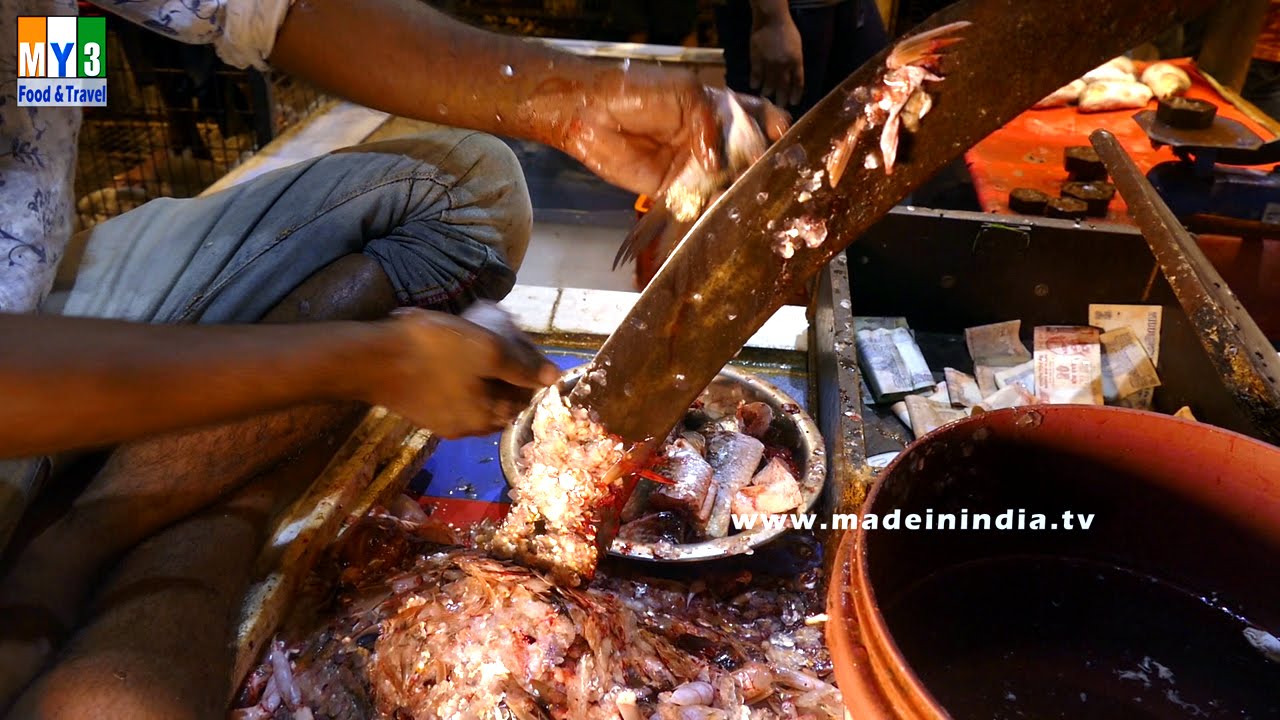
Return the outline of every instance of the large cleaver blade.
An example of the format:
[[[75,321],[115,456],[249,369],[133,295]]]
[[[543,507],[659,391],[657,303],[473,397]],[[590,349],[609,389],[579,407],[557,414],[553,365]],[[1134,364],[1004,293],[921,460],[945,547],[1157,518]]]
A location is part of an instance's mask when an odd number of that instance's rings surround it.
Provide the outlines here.
[[[596,355],[587,374],[599,371],[606,383],[578,383],[571,400],[592,410],[610,431],[632,443],[663,437],[681,419],[691,402],[788,297],[803,289],[820,269],[912,191],[990,133],[1055,90],[1093,68],[1214,5],[1213,0],[1109,0],[1105,2],[1063,2],[1059,0],[966,0],[947,7],[907,35],[963,20],[973,23],[962,32],[963,41],[946,49],[942,65],[943,81],[925,85],[935,102],[890,175],[881,168],[864,167],[865,148],[854,155],[835,190],[825,182],[810,190],[808,180],[860,111],[861,104],[851,100],[854,90],[880,81],[889,49],[867,63],[806,114],[700,218],[643,292],[634,307]],[[826,240],[813,249],[801,244],[788,260],[773,251],[775,234],[802,220],[823,222]]]

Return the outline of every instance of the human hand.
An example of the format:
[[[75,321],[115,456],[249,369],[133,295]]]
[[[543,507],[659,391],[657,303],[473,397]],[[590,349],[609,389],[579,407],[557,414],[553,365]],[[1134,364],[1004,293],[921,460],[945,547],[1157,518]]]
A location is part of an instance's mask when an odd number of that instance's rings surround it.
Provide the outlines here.
[[[446,439],[483,434],[500,429],[529,403],[535,389],[554,384],[560,371],[522,335],[499,309],[501,320],[491,311],[471,315],[477,322],[447,314],[412,308],[400,308],[383,325],[392,337],[391,352],[376,375],[367,400],[385,406]]]
[[[724,142],[713,91],[701,84],[691,72],[638,65],[623,69],[608,69],[597,74],[582,97],[572,120],[565,124],[557,144],[608,182],[633,192],[657,197],[662,194],[693,156],[709,173],[718,170]],[[763,99],[742,95],[736,95],[743,108],[772,142],[783,136],[791,121],[785,112]]]
[[[615,256],[613,270],[641,256],[669,254],[692,226],[704,209],[729,187],[766,152],[768,141],[773,141],[784,131],[787,118],[784,113],[765,101],[724,90],[707,88],[706,93],[715,110],[721,137],[725,145],[718,158],[721,167],[710,171],[702,164],[687,159],[676,178],[664,189],[664,195],[626,237]],[[760,129],[761,123],[758,114],[762,108],[771,113],[777,113],[781,121],[767,137]],[[748,110],[748,105],[757,109]]]
[[[782,12],[775,17],[757,19],[750,37],[750,83],[752,88],[758,90],[762,96],[774,99],[779,105],[790,107],[798,105],[802,99],[804,87],[804,72],[802,43],[799,31],[788,13]]]

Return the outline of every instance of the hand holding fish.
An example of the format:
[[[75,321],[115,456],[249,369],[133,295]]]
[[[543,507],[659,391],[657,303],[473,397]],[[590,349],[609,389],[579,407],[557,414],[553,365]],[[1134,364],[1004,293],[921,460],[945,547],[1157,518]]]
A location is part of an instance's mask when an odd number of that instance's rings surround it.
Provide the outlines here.
[[[865,133],[875,140],[875,148],[867,148],[862,163],[868,167],[881,167],[890,174],[897,160],[900,127],[914,133],[933,104],[924,84],[942,82],[940,62],[945,49],[958,41],[969,22],[956,22],[901,40],[885,60],[885,67],[876,83],[855,89],[845,104],[854,117],[845,133],[833,140],[830,152],[824,158],[826,182],[833,188],[838,184]],[[724,138],[725,155],[718,166],[688,164],[666,189],[661,206],[655,208],[632,229],[615,258],[614,268],[650,250],[658,261],[673,250],[708,205],[765,152],[765,142],[758,129],[749,122],[739,96],[725,93],[719,105],[719,126]],[[770,127],[769,140],[777,140]]]
[[[599,72],[581,92],[562,95],[560,100],[577,106],[561,125],[555,144],[612,184],[636,192],[658,197],[692,167],[709,174],[720,170],[727,140],[722,130],[728,113],[726,98],[731,94],[703,86],[692,73],[636,64]],[[790,122],[785,113],[764,100],[735,95],[735,104],[751,123],[753,132],[774,139],[782,136]]]
[[[660,244],[669,250],[678,242],[711,202],[721,194],[765,152],[769,144],[782,136],[789,126],[790,120],[787,114],[765,100],[714,88],[703,88],[703,95],[712,108],[714,120],[710,127],[715,140],[710,156],[689,155],[673,178],[663,186],[662,200],[632,231],[624,241],[614,261],[614,268],[629,262],[647,249]]]

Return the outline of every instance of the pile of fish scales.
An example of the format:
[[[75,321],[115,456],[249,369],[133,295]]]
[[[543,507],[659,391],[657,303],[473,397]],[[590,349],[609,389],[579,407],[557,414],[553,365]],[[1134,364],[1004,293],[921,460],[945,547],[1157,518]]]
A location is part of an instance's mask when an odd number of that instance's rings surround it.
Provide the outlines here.
[[[337,589],[311,613],[318,621],[294,621],[241,691],[234,720],[279,718],[427,720],[449,718],[712,720],[845,717],[839,693],[829,681],[831,665],[821,632],[821,599],[816,589],[818,548],[811,538],[795,535],[775,551],[787,557],[757,558],[760,567],[801,566],[790,579],[761,576],[741,567],[691,582],[630,578],[602,571],[587,588],[558,587],[544,574],[466,549],[444,549],[426,538],[423,527],[377,512],[350,531],[319,574],[337,578]]]
[[[622,488],[621,478],[608,480],[607,473],[624,458],[624,444],[590,419],[585,409],[570,407],[554,385],[546,392],[535,411],[532,424],[533,440],[522,447],[520,463],[521,477],[513,479],[511,492],[512,508],[487,544],[493,555],[550,572],[559,583],[575,586],[592,576],[598,561],[597,533],[603,519],[601,514],[613,506]]]

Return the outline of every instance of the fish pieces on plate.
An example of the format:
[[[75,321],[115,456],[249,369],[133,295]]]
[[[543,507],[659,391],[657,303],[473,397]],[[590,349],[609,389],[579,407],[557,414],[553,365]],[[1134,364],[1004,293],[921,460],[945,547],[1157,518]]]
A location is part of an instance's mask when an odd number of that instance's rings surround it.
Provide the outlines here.
[[[803,501],[797,464],[791,449],[779,440],[774,409],[765,402],[740,402],[736,407],[706,404],[690,409],[683,425],[670,435],[660,450],[622,514],[619,539],[633,542],[686,544],[727,537],[735,532],[734,517],[785,514],[798,510]]]

